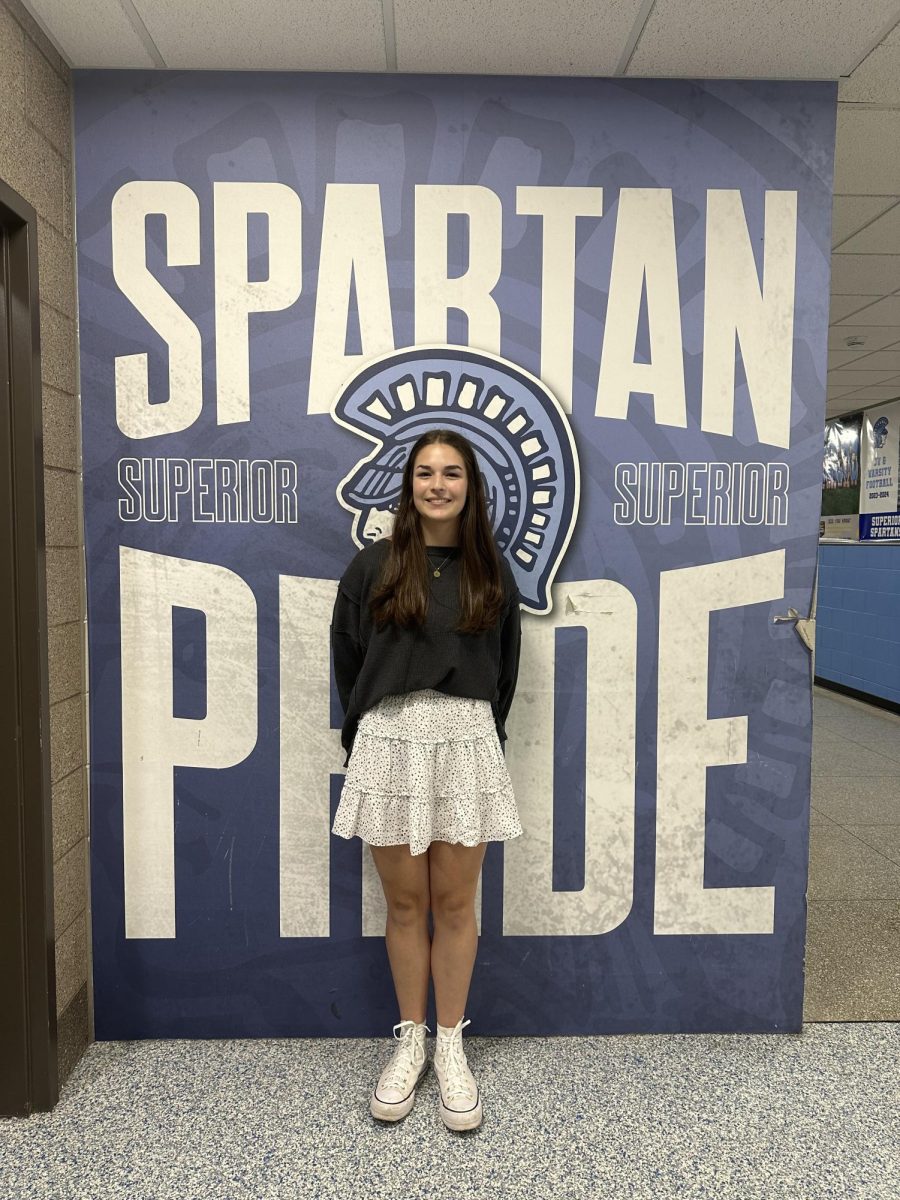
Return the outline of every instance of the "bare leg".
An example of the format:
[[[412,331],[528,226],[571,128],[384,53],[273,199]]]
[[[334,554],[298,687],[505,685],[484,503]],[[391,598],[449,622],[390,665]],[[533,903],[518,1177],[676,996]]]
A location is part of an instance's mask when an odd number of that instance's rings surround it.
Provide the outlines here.
[[[474,908],[474,898],[487,843],[472,847],[435,841],[429,846],[431,903],[434,919],[434,934],[431,945],[431,972],[434,982],[438,1024],[454,1027],[464,1014],[478,946],[477,925]]]
[[[431,944],[428,926],[429,898],[428,854],[412,856],[407,845],[381,847],[369,846],[382,883],[388,910],[386,925],[386,945],[400,1012],[400,1020],[425,1021],[428,995]]]

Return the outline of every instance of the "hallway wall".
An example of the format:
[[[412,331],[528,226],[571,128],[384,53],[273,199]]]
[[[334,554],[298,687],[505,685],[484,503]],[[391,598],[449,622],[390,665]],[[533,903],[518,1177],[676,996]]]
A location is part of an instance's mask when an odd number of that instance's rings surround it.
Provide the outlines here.
[[[90,1039],[91,1019],[88,996],[86,767],[84,638],[85,624],[76,335],[70,70],[18,0],[0,1],[0,177],[34,207],[39,216],[38,240],[42,371],[50,700],[50,751],[52,786],[55,917],[60,1084],[65,1081]]]
[[[900,631],[896,617],[900,604],[900,545],[848,541],[846,545],[825,544],[820,547],[817,613],[817,675],[821,678],[894,703],[900,703]]]

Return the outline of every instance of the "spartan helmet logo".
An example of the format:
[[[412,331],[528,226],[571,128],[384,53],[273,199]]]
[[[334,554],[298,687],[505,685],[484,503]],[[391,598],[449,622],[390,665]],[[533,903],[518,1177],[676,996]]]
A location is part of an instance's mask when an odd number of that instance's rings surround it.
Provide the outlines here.
[[[883,448],[885,444],[887,436],[889,422],[887,416],[882,416],[873,423],[874,448]]]
[[[355,516],[352,538],[359,547],[390,533],[399,500],[404,466],[413,445],[422,434],[435,426],[457,431],[472,443],[483,478],[488,510],[495,536],[516,577],[524,608],[539,615],[551,611],[551,586],[572,533],[577,513],[580,483],[577,454],[568,420],[552,393],[536,378],[510,362],[484,352],[449,346],[427,346],[393,352],[369,363],[344,386],[331,409],[336,422],[376,443],[373,453],[359,462],[337,488],[338,501]]]

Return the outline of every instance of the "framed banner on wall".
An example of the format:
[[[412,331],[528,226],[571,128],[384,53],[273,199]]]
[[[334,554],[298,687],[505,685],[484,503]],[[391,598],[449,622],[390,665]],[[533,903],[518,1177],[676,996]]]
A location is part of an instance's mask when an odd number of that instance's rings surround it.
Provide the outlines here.
[[[822,494],[822,514],[820,524],[820,536],[845,538],[851,540],[859,539],[861,482],[860,475],[861,448],[860,444],[861,414],[855,413],[827,420],[825,424]]]
[[[808,608],[818,538],[836,85],[811,83],[133,72],[75,72],[77,211],[89,639],[94,987],[97,1038],[378,1034],[395,1014],[380,885],[367,849],[329,833],[342,781],[341,716],[329,655],[329,624],[338,580],[357,549],[390,531],[400,472],[415,432],[435,424],[463,431],[477,448],[497,537],[523,596],[523,650],[505,750],[524,824],[521,838],[489,845],[475,903],[481,938],[469,1003],[483,1034],[800,1029],[802,1018],[811,727],[809,654],[781,613]]]
[[[861,416],[863,481],[860,500],[860,536],[862,540],[879,541],[900,539],[900,496],[898,492],[900,476],[900,399],[866,410]]]

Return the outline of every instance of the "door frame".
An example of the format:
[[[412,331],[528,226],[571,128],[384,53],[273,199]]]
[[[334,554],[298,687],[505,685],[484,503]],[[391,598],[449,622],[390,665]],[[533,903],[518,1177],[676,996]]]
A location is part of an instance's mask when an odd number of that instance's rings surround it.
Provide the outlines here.
[[[0,718],[8,725],[0,741],[0,773],[5,793],[0,804],[0,844],[5,845],[4,862],[11,867],[0,875],[0,1029],[0,1115],[11,1116],[52,1109],[59,1096],[50,754],[48,640],[38,277],[38,218],[33,208],[0,179],[1,270],[8,286],[1,330],[8,353],[8,376],[0,382],[8,391],[9,403],[0,402],[0,451],[8,458],[0,471],[7,476],[4,503],[11,506],[6,534],[12,587],[0,590],[0,630],[12,635],[3,653],[12,658],[12,679],[5,682],[0,699]]]

